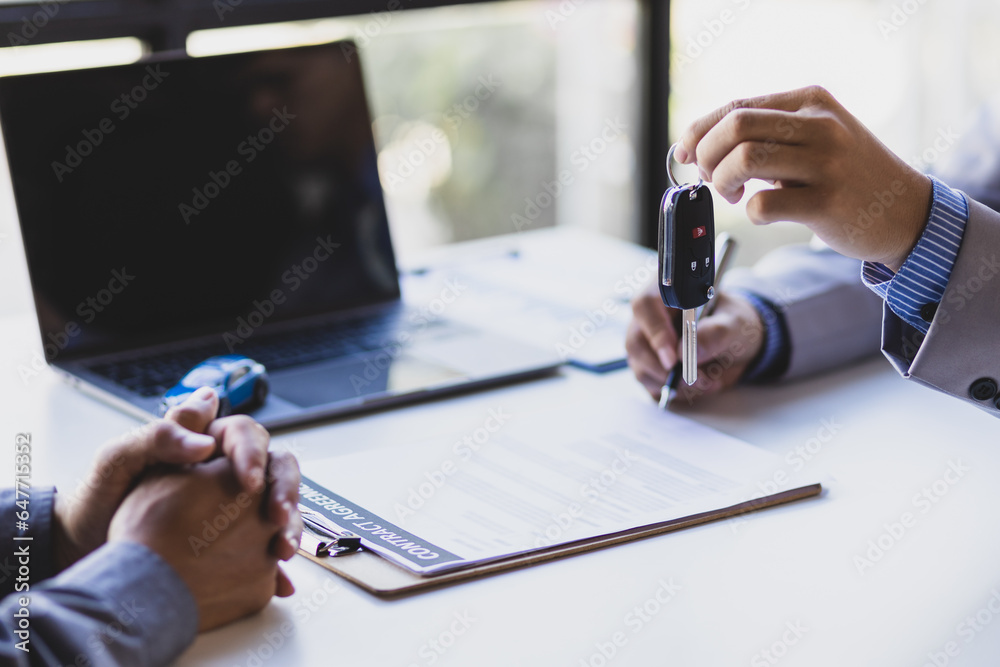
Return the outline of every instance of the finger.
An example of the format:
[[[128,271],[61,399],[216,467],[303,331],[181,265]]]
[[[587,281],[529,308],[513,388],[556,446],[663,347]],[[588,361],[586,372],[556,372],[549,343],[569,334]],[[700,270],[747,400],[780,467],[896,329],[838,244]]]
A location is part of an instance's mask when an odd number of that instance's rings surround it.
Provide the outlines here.
[[[658,395],[658,388],[662,387],[667,380],[670,371],[662,369],[657,359],[650,353],[649,365],[642,367],[638,366],[641,362],[631,357],[629,359],[629,365],[638,381],[644,385],[651,389],[651,393]],[[655,393],[651,388],[656,388]],[[655,367],[650,364],[655,363]]]
[[[694,121],[682,134],[679,142],[680,146],[675,154],[676,159],[683,163],[689,163],[694,160],[696,149],[703,137],[724,118],[737,109],[765,109],[792,112],[814,103],[824,94],[829,97],[828,93],[817,87],[811,87],[791,91],[733,101]]]
[[[209,425],[208,434],[216,439],[220,451],[231,461],[237,477],[242,487],[252,493],[258,493],[264,490],[266,479],[265,475],[270,437],[266,429],[247,415],[237,415],[215,420]]]
[[[288,452],[279,451],[271,454],[268,465],[268,481],[270,485],[270,491],[267,507],[267,515],[270,520],[280,527],[286,527],[298,503],[298,490],[300,479],[300,473],[298,463],[294,456]]]
[[[271,553],[278,559],[284,561],[290,560],[297,552],[300,545],[302,530],[303,532],[303,521],[297,508],[293,508],[285,524],[278,536],[271,543]]]
[[[141,427],[105,445],[98,453],[94,468],[99,471],[102,479],[112,485],[130,485],[138,475],[148,467],[159,463],[184,464],[200,461],[210,455],[215,446],[215,440],[207,435],[193,432],[171,421],[157,420]]]
[[[766,109],[737,109],[725,117],[705,134],[695,148],[698,167],[712,180],[715,168],[738,146],[748,142],[762,145],[768,148],[784,145],[799,145],[804,134],[803,126],[804,122],[793,113]]]
[[[699,401],[717,394],[723,390],[733,386],[739,381],[745,366],[740,364],[727,366],[719,362],[713,361],[699,367],[699,376],[697,382],[693,385],[689,386],[682,382],[674,399],[675,402],[680,401],[690,406]]]
[[[294,594],[295,588],[287,574],[278,566],[276,576],[276,586],[275,595],[278,597],[289,597]]]
[[[646,340],[649,347],[655,353],[663,368],[672,368],[678,357],[678,339],[671,312],[661,301],[659,295],[645,295],[635,300],[632,305],[633,309],[634,319],[638,326],[641,334]]]
[[[215,419],[218,409],[218,397],[214,389],[210,387],[201,387],[194,392],[180,404],[172,408],[166,413],[165,418],[197,433],[205,433],[210,422]]]
[[[645,336],[641,331],[638,324],[634,321],[630,323],[626,338],[626,347],[628,363],[633,372],[640,381],[645,377],[660,379],[661,383],[666,380],[668,370],[663,365],[659,357],[649,345]]]
[[[815,212],[824,210],[825,206],[824,202],[830,199],[831,195],[826,187],[812,185],[804,187],[778,187],[757,192],[747,201],[746,208],[747,217],[754,225],[763,225],[781,221],[791,221],[808,224],[815,222]]]
[[[815,153],[806,147],[773,144],[769,145],[761,142],[745,142],[735,147],[717,166],[711,176],[717,192],[730,203],[737,203],[744,195],[744,184],[751,179],[757,179],[773,182],[781,182],[789,186],[798,186],[814,184],[819,181],[818,166]]]

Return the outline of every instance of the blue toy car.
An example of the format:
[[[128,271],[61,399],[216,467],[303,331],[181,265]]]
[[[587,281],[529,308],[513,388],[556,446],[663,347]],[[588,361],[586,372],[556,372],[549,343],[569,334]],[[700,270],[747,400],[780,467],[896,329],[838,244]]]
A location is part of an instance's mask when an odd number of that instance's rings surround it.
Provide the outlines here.
[[[188,396],[201,387],[208,386],[216,390],[219,398],[218,417],[223,417],[236,412],[240,412],[263,405],[269,392],[269,381],[265,367],[251,359],[238,355],[224,355],[210,358],[192,368],[178,383],[164,394],[160,407],[160,415],[165,414],[170,408],[183,402]]]

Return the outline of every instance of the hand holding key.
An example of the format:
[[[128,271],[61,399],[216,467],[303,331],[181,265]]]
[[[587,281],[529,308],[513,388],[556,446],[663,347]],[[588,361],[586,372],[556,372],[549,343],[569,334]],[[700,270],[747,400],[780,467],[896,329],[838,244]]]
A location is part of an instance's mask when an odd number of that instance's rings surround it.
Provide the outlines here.
[[[775,187],[755,193],[746,203],[748,218],[757,225],[783,220],[803,223],[836,251],[851,257],[883,263],[896,272],[918,240],[926,223],[932,196],[931,181],[886,148],[864,125],[823,89],[815,86],[783,93],[735,101],[697,120],[682,134],[676,156],[680,163],[696,163],[702,179],[713,182],[718,195],[735,204],[743,197],[747,180],[765,180]]]
[[[674,144],[668,153],[666,162],[668,176],[672,186],[664,195],[661,205],[658,230],[658,273],[659,289],[664,305],[681,310],[681,358],[683,379],[689,387],[697,381],[697,308],[704,306],[715,296],[715,236],[713,203],[709,188],[700,181],[693,185],[680,185],[671,172],[671,159],[678,145]]]

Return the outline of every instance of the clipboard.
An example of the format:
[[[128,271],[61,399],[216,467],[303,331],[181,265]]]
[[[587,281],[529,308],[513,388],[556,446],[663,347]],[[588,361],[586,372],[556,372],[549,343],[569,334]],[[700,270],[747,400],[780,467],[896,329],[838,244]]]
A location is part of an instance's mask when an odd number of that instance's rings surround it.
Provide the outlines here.
[[[420,576],[397,565],[369,550],[335,556],[319,557],[303,549],[299,550],[305,557],[377,597],[386,599],[399,598],[426,592],[439,588],[604,548],[631,541],[650,537],[820,495],[824,489],[817,483],[788,490],[728,507],[651,525],[643,526],[595,538],[550,547],[467,568],[429,576]]]

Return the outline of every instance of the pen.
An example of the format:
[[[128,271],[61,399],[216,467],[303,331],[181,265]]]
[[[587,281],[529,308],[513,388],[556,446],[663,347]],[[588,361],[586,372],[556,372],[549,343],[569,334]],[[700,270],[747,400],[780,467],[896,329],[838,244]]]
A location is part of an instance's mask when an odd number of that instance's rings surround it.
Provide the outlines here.
[[[342,530],[335,526],[319,513],[303,505],[299,505],[299,510],[306,528],[321,537],[332,538],[331,542],[319,542],[316,555],[327,555],[319,551],[336,553],[350,551],[355,551],[361,548],[361,538],[347,531]]]
[[[720,282],[731,260],[736,244],[735,240],[730,234],[723,232],[718,235],[716,245],[716,262],[715,285]],[[679,359],[671,369],[665,384],[662,388],[659,403],[659,409],[665,410],[675,394],[682,376],[683,366]],[[702,316],[711,315],[718,303],[718,297],[708,302],[697,315],[698,322]]]

